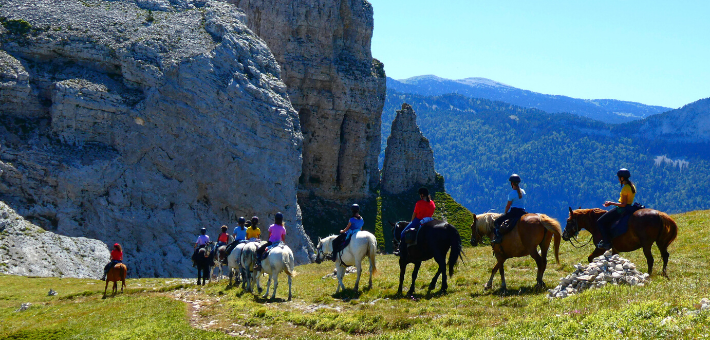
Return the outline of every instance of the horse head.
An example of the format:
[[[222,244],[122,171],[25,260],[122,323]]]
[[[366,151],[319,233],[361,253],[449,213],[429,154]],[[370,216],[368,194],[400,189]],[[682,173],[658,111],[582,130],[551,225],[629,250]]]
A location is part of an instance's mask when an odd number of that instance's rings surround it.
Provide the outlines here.
[[[318,241],[318,243],[316,249],[316,254],[315,263],[319,264],[322,263],[325,258],[325,254],[323,252],[323,243],[321,238],[319,236]]]
[[[392,227],[393,239],[392,237],[394,249],[398,249],[400,244],[401,240],[400,241],[402,231],[405,229],[409,222],[405,221],[400,221],[396,223],[394,223],[390,221],[389,223],[390,223]]]
[[[477,217],[474,213],[473,216],[473,222],[470,227],[471,229],[471,237],[470,244],[473,246],[477,246],[482,237],[479,233],[477,226]]]
[[[579,233],[580,229],[577,216],[570,206],[569,211],[570,214],[567,220],[562,236],[563,240],[568,241]]]

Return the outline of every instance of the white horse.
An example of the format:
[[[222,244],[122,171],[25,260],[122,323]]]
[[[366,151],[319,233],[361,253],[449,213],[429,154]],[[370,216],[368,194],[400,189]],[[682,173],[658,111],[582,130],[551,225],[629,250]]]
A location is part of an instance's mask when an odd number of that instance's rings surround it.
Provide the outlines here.
[[[245,279],[247,275],[246,274],[246,268],[241,266],[241,254],[243,249],[247,243],[243,242],[238,244],[237,244],[230,254],[228,255],[227,259],[229,270],[229,285],[232,285],[232,279],[235,275],[235,283],[242,282],[242,287],[243,289],[246,283]]]
[[[274,282],[273,293],[271,297],[272,301],[275,297],[278,284],[278,274],[284,270],[288,276],[288,282],[289,288],[288,301],[292,300],[292,278],[294,274],[295,263],[294,256],[290,248],[282,242],[280,244],[270,250],[266,258],[262,260],[262,270],[269,275],[265,294],[261,297],[265,298],[268,296],[272,278]],[[259,280],[262,272],[256,272],[256,286],[259,292],[261,291]]]
[[[354,289],[357,292],[359,288],[359,283],[362,271],[361,262],[364,257],[368,255],[370,266],[370,272],[368,289],[372,289],[372,276],[377,272],[375,260],[377,249],[377,242],[375,237],[372,233],[365,231],[359,231],[352,236],[349,244],[338,254],[332,254],[333,250],[333,242],[337,236],[333,235],[319,240],[317,247],[316,263],[321,263],[327,254],[336,257],[336,264],[338,284],[336,290],[336,294],[340,291],[341,287],[344,291],[343,277],[347,266],[354,265],[357,269],[357,276]]]
[[[258,273],[254,270],[254,266],[256,262],[256,252],[259,247],[265,242],[261,241],[258,241],[256,242],[249,242],[244,245],[241,251],[239,259],[239,265],[243,268],[245,276],[243,278],[246,284],[246,291],[253,292],[252,282]]]
[[[214,264],[211,271],[210,276],[213,277],[215,276],[215,271],[218,270],[219,274],[215,277],[218,282],[223,275],[223,271],[222,266],[226,265],[221,262],[226,256],[226,249],[227,245],[224,245],[217,248],[214,255]],[[227,244],[229,244],[232,240],[232,236],[229,236],[229,240]]]
[[[492,239],[494,236],[494,232],[495,226],[494,221],[503,214],[497,213],[486,213],[478,215],[474,215],[474,221],[471,227],[472,231],[471,235],[472,235],[470,243],[474,246],[478,245],[481,240],[482,236],[487,236]]]

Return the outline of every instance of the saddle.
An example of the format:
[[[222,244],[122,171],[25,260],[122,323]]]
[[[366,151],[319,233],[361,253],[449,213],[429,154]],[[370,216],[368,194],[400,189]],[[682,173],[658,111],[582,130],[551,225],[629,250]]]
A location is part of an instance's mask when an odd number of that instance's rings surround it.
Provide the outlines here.
[[[337,257],[337,254],[342,253],[344,249],[348,246],[352,238],[357,232],[341,234],[334,239],[333,244],[333,253],[330,257],[331,260],[335,262]]]
[[[634,203],[633,205],[626,207],[623,214],[617,221],[613,223],[609,229],[612,239],[617,237],[627,232],[628,230],[628,223],[632,215],[637,211],[645,208],[646,207],[638,203]]]
[[[403,241],[407,244],[407,247],[417,246],[419,232],[425,227],[433,226],[443,222],[438,220],[433,219],[421,225],[415,229],[411,229],[405,232]]]
[[[262,258],[264,258],[268,257],[269,252],[275,248],[277,247],[281,247],[285,246],[285,243],[283,242],[279,242],[274,244],[273,244],[265,248]]]

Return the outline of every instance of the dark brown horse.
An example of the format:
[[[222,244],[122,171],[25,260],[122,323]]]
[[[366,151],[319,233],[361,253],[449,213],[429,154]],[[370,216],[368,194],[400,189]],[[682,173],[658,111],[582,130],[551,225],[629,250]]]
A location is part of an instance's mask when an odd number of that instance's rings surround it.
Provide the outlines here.
[[[635,212],[629,219],[627,232],[611,240],[613,253],[628,252],[642,248],[648,264],[648,273],[652,274],[654,259],[652,255],[651,248],[655,242],[660,251],[663,261],[663,275],[667,277],[666,269],[669,256],[667,248],[677,238],[677,225],[671,217],[660,211],[649,209],[642,209]],[[563,235],[563,240],[569,240],[578,233],[581,229],[585,229],[592,234],[594,245],[598,244],[601,239],[601,234],[597,227],[597,220],[608,211],[600,209],[581,209],[573,210],[569,208],[570,213]],[[602,254],[606,251],[597,247],[588,258],[589,263],[596,257]]]
[[[492,282],[496,272],[500,269],[501,279],[501,290],[507,290],[504,274],[504,262],[509,258],[531,256],[536,262],[538,269],[536,282],[539,288],[546,287],[542,279],[547,265],[547,254],[551,240],[554,235],[554,252],[556,261],[559,265],[559,248],[561,236],[561,227],[558,221],[544,214],[527,214],[522,216],[520,220],[510,232],[504,235],[501,244],[494,244],[493,249],[497,262],[493,269],[489,280],[483,289],[492,289]],[[474,215],[474,221],[471,226],[472,232],[471,244],[476,245],[484,234],[493,240],[493,218],[480,219]],[[538,254],[538,245],[541,250]],[[479,219],[481,223],[478,225]]]
[[[122,294],[125,286],[125,281],[127,273],[127,267],[122,263],[118,263],[110,269],[106,276],[106,282],[104,296],[106,296],[107,289],[109,282],[113,282],[112,292],[114,296],[117,292],[118,281],[122,281],[121,290]]]

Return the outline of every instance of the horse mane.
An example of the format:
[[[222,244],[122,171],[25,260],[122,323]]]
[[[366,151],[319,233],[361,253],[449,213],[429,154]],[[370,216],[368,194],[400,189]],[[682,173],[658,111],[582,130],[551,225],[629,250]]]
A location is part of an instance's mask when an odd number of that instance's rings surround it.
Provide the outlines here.
[[[573,216],[576,217],[585,216],[592,217],[595,215],[601,215],[607,212],[608,211],[598,208],[594,208],[590,209],[579,209],[573,210]]]
[[[488,235],[493,232],[495,219],[502,215],[498,213],[483,213],[485,214],[476,215],[476,227],[479,233]]]

